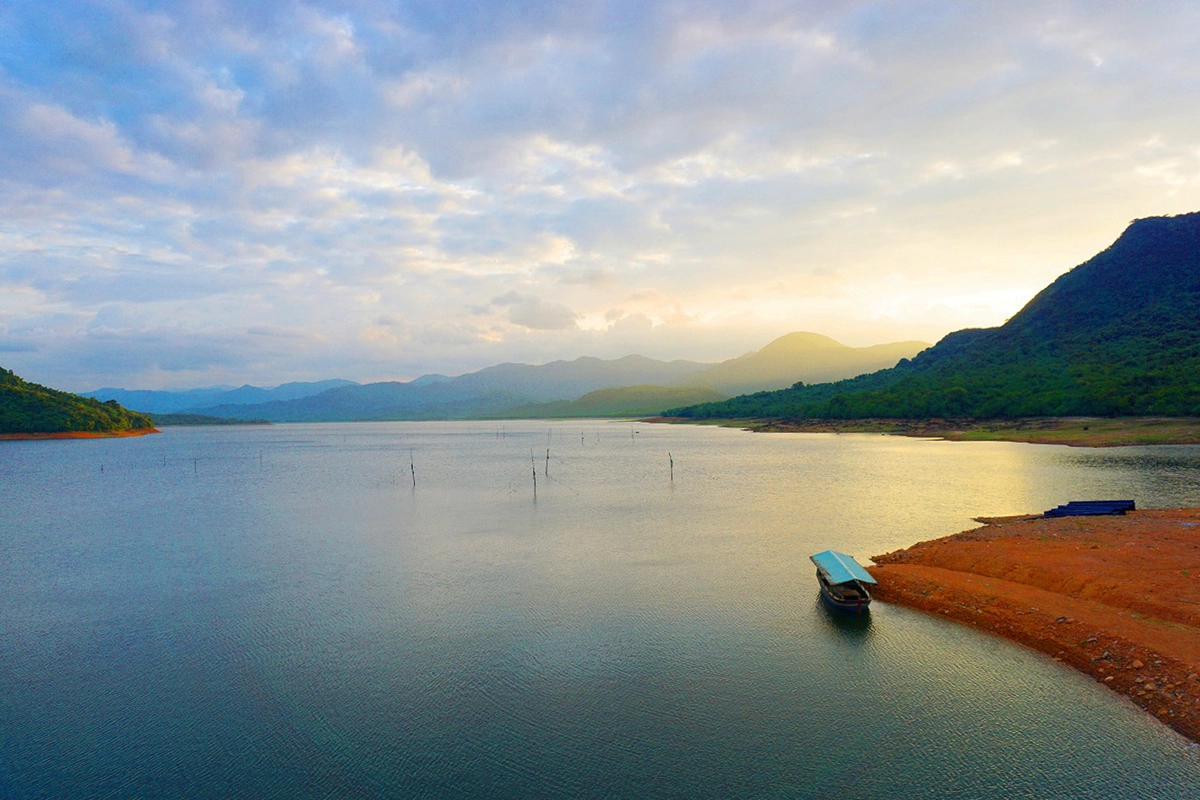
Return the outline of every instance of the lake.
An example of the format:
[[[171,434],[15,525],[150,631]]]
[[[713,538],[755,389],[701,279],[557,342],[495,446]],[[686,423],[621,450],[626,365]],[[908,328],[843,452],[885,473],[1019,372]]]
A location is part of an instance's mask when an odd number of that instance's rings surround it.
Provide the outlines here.
[[[1200,794],[1200,750],[1094,682],[1038,654],[943,620],[876,602],[865,620],[834,617],[819,602],[810,554],[829,547],[868,557],[974,526],[970,517],[1037,512],[1071,499],[1135,498],[1140,507],[1200,505],[1200,446],[1086,450],[1008,443],[953,443],[871,435],[766,435],[719,428],[588,421],[329,424],[167,429],[160,435],[132,439],[0,442],[0,797],[699,798],[1185,798]]]

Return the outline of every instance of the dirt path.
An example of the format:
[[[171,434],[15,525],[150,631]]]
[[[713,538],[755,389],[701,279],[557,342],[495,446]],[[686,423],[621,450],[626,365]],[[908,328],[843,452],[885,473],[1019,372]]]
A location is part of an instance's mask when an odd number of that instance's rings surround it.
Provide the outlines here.
[[[1200,509],[1134,511],[1124,516],[1096,517],[979,519],[986,526],[877,557],[871,572],[880,581],[875,594],[878,599],[945,616],[1031,646],[1079,669],[1115,691],[1128,695],[1134,702],[1191,739],[1200,740]]]

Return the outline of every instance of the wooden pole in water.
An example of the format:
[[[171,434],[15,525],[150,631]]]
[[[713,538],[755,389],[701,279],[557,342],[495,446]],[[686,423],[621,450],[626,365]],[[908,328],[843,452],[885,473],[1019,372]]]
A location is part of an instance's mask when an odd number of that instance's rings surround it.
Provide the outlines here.
[[[673,483],[673,456],[669,451],[670,471],[670,478]]]
[[[415,466],[413,458],[413,452],[411,447],[410,450],[410,470],[412,478],[412,485],[414,489],[416,485],[415,476]]]
[[[548,479],[548,469],[550,458],[550,450],[551,449],[547,448],[546,453],[545,471],[545,475]]]
[[[536,501],[536,491],[537,487],[536,476],[536,463],[534,459],[534,455],[531,447],[531,461],[532,471],[533,485],[534,497]]]

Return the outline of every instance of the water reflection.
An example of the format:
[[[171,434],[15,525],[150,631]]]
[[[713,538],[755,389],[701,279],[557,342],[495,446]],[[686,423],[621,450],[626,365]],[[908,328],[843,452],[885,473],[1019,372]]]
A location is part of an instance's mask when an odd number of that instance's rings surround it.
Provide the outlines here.
[[[863,645],[870,634],[872,626],[872,617],[869,607],[858,614],[833,608],[818,591],[815,598],[813,617],[817,622],[819,632],[850,644]]]

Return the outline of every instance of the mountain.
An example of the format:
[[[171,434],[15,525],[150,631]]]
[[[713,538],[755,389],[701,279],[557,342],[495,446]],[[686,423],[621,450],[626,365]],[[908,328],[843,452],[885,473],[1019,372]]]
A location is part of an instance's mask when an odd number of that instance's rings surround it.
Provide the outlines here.
[[[456,377],[429,373],[409,382],[383,382],[362,385],[342,380],[285,384],[272,389],[215,387],[185,391],[154,391],[107,388],[88,393],[99,400],[115,400],[131,408],[153,414],[186,414],[273,421],[339,421],[472,418],[508,415],[531,416],[530,405],[572,403],[597,390],[628,388],[630,393],[593,398],[573,407],[555,405],[554,415],[581,416],[584,408],[595,408],[598,415],[648,415],[669,406],[717,399],[739,392],[787,386],[799,381],[833,380],[889,366],[927,346],[919,342],[903,342],[860,348],[848,347],[820,334],[799,332],[782,337],[758,351],[718,364],[680,360],[665,362],[636,355],[610,360],[587,357],[541,365],[505,363]],[[654,394],[648,386],[672,387]],[[708,393],[697,393],[696,387],[706,387]]]
[[[7,370],[0,368],[0,433],[64,433],[75,432],[108,433],[153,429],[153,422],[146,415],[127,410],[114,401],[105,402],[27,382]]]
[[[799,381],[806,383],[822,383],[840,380],[894,366],[903,358],[910,358],[931,345],[925,342],[911,341],[891,343],[858,348],[846,346],[826,336],[807,332],[793,332],[773,341],[758,351],[726,361],[687,377],[688,384],[710,387],[720,392],[733,395],[787,387]]]
[[[560,404],[545,408],[545,413],[581,416],[581,409],[592,405],[603,415],[654,414],[667,406],[715,399],[740,391],[790,385],[798,380],[824,380],[848,376],[891,365],[904,357],[914,355],[926,345],[916,341],[853,349],[819,334],[795,333],[776,340],[759,351],[717,365],[681,360],[666,362],[635,355],[613,360],[586,357],[540,365],[505,363],[453,378],[432,373],[411,381],[339,386],[293,399],[273,397],[263,403],[244,389],[223,392],[208,403],[196,403],[193,398],[159,412],[160,392],[128,400],[157,413],[177,411],[214,416],[289,421],[338,421],[471,418],[514,415],[530,417],[532,405],[570,403],[598,390],[638,386],[641,400],[633,394],[589,399],[587,403],[567,409]],[[662,405],[650,406],[646,386],[685,388],[706,387],[713,391],[705,395],[660,393]]]
[[[236,388],[224,387],[213,387],[179,391],[147,390],[130,390],[119,388],[102,388],[82,395],[103,401],[114,400],[128,408],[151,414],[168,414],[192,411],[199,408],[217,405],[247,405],[282,400],[289,400],[312,396],[333,388],[358,384],[352,381],[332,379],[315,382],[291,382],[272,388],[261,388],[249,385]]]
[[[901,361],[896,367],[848,380],[739,397],[725,402],[671,410],[674,415],[695,418],[921,418],[951,416],[984,418],[1044,416],[1200,415],[1200,213],[1135,220],[1109,248],[1055,280],[1002,327],[956,331],[910,360]]]
[[[173,413],[202,404],[208,404],[221,395],[229,391],[231,387],[215,387],[178,391],[136,390],[106,387],[90,392],[82,393],[82,396],[96,399],[104,402],[112,400],[126,407],[145,413]]]
[[[214,416],[265,419],[271,421],[327,421],[471,418],[497,415],[522,404],[572,400],[597,389],[650,384],[671,384],[710,365],[682,360],[666,362],[635,355],[612,360],[587,357],[535,366],[510,362],[453,378],[430,376],[410,382],[388,382],[340,387],[303,399],[255,404],[226,404],[192,409],[196,412]]]
[[[719,401],[728,397],[705,387],[644,385],[595,390],[573,401],[528,404],[512,408],[497,416],[510,419],[595,418],[616,417],[620,418],[652,416],[660,413],[662,409],[686,404]]]

